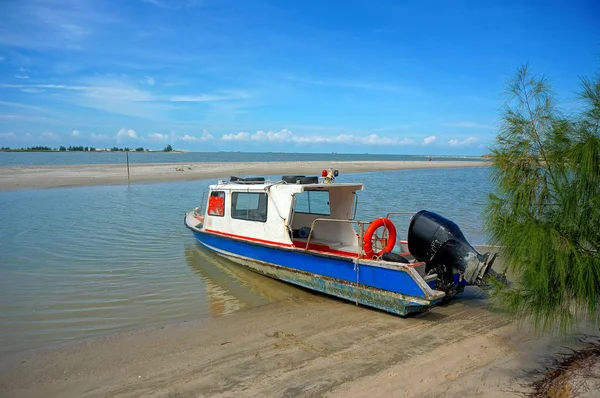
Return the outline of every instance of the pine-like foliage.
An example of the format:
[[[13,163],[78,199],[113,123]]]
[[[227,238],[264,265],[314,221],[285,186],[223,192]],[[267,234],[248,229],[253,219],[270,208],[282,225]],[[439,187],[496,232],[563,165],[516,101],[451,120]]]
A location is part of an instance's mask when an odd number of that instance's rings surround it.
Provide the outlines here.
[[[538,329],[557,329],[565,331],[580,319],[587,318],[597,323],[600,318],[600,78],[581,80],[580,108],[576,114],[566,117],[556,108],[546,79],[531,77],[527,66],[522,66],[508,85],[508,100],[504,106],[500,131],[493,152],[493,174],[496,190],[490,197],[487,209],[487,226],[495,243],[506,247],[504,257],[515,282],[508,288],[499,286],[494,295],[495,303],[519,318],[531,318]]]

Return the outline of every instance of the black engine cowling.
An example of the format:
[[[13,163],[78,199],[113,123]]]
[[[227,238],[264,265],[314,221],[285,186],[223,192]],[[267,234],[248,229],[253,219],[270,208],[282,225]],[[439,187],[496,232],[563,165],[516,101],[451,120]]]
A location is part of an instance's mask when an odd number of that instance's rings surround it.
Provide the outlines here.
[[[482,285],[484,276],[489,273],[495,274],[491,268],[496,255],[491,253],[481,254],[474,249],[467,241],[459,227],[453,222],[433,212],[422,210],[415,214],[411,219],[408,232],[408,248],[411,254],[419,261],[427,262],[426,269],[428,273],[433,271],[438,274],[439,288],[448,291],[454,283],[453,278],[454,271],[460,272],[464,281],[469,284]]]

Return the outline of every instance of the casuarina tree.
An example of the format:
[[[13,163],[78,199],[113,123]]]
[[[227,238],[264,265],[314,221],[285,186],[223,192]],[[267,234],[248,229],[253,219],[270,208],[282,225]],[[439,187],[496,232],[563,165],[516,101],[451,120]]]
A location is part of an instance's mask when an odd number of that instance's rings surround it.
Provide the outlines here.
[[[597,324],[600,318],[600,77],[582,79],[578,104],[569,113],[559,110],[547,79],[532,76],[527,66],[523,66],[508,83],[507,101],[504,106],[499,134],[492,152],[492,173],[496,188],[490,197],[487,209],[487,227],[495,243],[504,247],[504,258],[514,282],[507,287],[499,285],[494,294],[495,302],[516,317],[533,319],[536,328],[565,330],[581,319],[591,319]]]

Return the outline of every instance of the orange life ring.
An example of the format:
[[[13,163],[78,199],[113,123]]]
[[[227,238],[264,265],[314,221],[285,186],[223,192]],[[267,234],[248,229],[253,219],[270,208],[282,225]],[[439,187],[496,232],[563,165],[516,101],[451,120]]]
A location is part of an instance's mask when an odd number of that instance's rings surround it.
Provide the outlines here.
[[[378,218],[372,222],[367,229],[364,236],[363,241],[363,247],[365,254],[365,258],[373,258],[378,257],[387,252],[391,252],[395,245],[396,241],[396,229],[393,223],[389,219],[385,218]],[[372,246],[372,238],[375,231],[382,226],[388,229],[389,233],[389,238],[385,247],[378,253],[374,253]]]

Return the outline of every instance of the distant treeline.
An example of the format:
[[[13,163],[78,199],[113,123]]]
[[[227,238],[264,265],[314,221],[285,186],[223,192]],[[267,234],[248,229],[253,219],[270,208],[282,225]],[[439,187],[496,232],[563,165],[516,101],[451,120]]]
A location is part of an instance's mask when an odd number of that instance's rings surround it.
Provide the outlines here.
[[[13,152],[19,152],[40,151],[57,151],[57,149],[53,148],[55,149],[45,146],[33,146],[35,147],[21,148],[16,148],[4,147],[0,148],[0,151]]]
[[[101,151],[108,152],[108,151],[112,152],[119,151],[117,152],[130,151],[143,152],[148,150],[140,147],[133,149],[128,147],[122,148],[114,147],[110,149],[96,149],[95,147],[73,146],[67,146],[69,147],[61,146],[58,148],[53,148],[45,146],[32,146],[34,147],[20,148],[1,147],[0,151],[11,152],[67,152],[65,151],[74,152],[96,152]]]
[[[112,152],[120,151],[118,152],[127,151],[131,151],[142,152],[146,150],[142,147],[140,147],[133,149],[127,147],[123,148],[114,147],[109,150]]]
[[[95,148],[93,147],[73,146],[70,146],[67,148],[63,146],[59,146],[59,151],[95,151]]]

